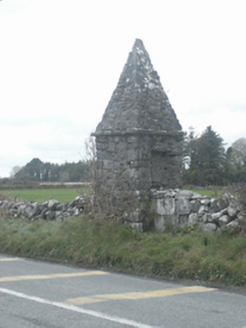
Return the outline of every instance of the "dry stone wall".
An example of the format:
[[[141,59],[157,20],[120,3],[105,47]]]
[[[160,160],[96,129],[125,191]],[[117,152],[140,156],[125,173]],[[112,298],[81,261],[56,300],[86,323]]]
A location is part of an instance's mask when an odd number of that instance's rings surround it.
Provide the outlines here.
[[[175,190],[170,189],[168,190],[152,190],[152,210],[156,213],[155,222],[155,228],[158,230],[164,230],[166,224],[169,224],[180,227],[185,226],[198,226],[205,231],[216,231],[224,227],[235,227],[239,225],[240,219],[242,219],[241,206],[238,200],[233,196],[227,193],[226,193],[219,199],[208,197],[204,197],[191,191],[175,189]]]
[[[172,225],[178,227],[197,226],[204,231],[210,232],[217,231],[226,227],[234,228],[239,226],[242,219],[241,206],[238,200],[230,194],[226,193],[221,198],[217,199],[209,197],[205,197],[187,190],[170,189],[168,190],[152,190],[151,209],[155,217],[154,222],[156,230],[163,231],[167,225]],[[41,204],[36,202],[32,202],[26,203],[22,202],[0,201],[0,213],[5,213],[8,217],[29,219],[30,222],[37,220],[51,220],[62,221],[82,214],[91,212],[92,205],[92,201],[89,197],[85,196],[78,196],[70,203],[61,204],[56,200],[52,199]],[[138,215],[135,213],[133,219],[129,216],[125,215],[125,222],[130,224],[134,228],[143,232],[144,224],[142,220],[137,220]]]
[[[15,218],[23,218],[27,219],[31,221],[40,220],[55,220],[59,221],[68,219],[72,217],[77,216],[81,214],[85,211],[90,208],[90,199],[86,196],[77,196],[71,203],[67,203],[61,204],[59,201],[52,199],[41,204],[37,202],[31,201],[27,203],[23,202],[13,202],[5,200],[0,201],[0,212],[8,216]]]

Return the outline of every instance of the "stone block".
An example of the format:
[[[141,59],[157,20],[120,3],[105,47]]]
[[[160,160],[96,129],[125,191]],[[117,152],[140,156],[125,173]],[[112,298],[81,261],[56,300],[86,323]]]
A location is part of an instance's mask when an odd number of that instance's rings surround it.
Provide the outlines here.
[[[227,209],[227,211],[228,215],[232,218],[235,218],[236,217],[238,212],[239,212],[238,206],[236,205],[231,205],[231,203]]]
[[[114,164],[113,161],[104,159],[103,162],[103,168],[108,170],[112,170],[114,168]]]
[[[190,204],[189,199],[185,198],[181,197],[183,198],[176,199],[175,203],[176,209],[176,214],[181,215],[185,215],[190,214],[191,207]]]
[[[180,215],[176,217],[176,226],[178,222],[178,226],[182,226],[183,227],[188,225],[188,215]],[[177,219],[178,217],[178,221],[177,223]]]
[[[197,224],[198,222],[198,217],[197,213],[191,213],[188,218],[188,226]]]
[[[202,198],[204,199],[200,199],[202,200],[200,201],[202,205],[208,205],[210,202],[210,198]]]
[[[198,211],[198,214],[203,215],[205,213],[209,212],[209,209],[207,205],[201,205],[201,206]]]
[[[131,135],[132,136],[128,136],[127,139],[127,143],[139,144],[138,143],[139,137]]]
[[[128,150],[127,151],[127,161],[134,161],[138,160],[139,156],[138,158],[138,152],[134,149],[130,149]]]
[[[175,199],[170,197],[165,197],[167,198],[159,198],[152,201],[156,202],[156,210],[157,214],[164,215],[174,215],[175,213]]]
[[[46,212],[46,216],[47,220],[55,220],[56,213],[57,212],[53,210],[49,210]]]
[[[217,228],[216,224],[212,223],[201,223],[200,225],[199,223],[199,228],[205,232],[214,232],[218,229]]]
[[[58,205],[60,204],[59,201],[55,200],[56,199],[52,199],[48,201],[48,206],[49,210],[56,210]]]
[[[143,223],[132,223],[130,224],[132,228],[137,230],[138,231],[142,232],[143,230]]]
[[[227,225],[231,220],[229,216],[227,215],[223,215],[223,216],[219,218],[219,225],[222,226]]]
[[[114,141],[110,141],[108,145],[108,148],[107,148],[109,152],[114,152],[115,150],[115,142]]]
[[[200,222],[209,223],[210,223],[210,218],[211,218],[210,214],[206,212],[207,213],[205,213],[202,215],[198,215],[199,219]]]
[[[25,208],[24,212],[25,218],[26,216],[29,220],[30,219],[35,215],[36,209],[31,205],[27,205]]]
[[[200,200],[192,200],[190,203],[191,209],[191,213],[197,213],[199,210],[201,205]]]
[[[215,199],[210,202],[210,207],[212,212],[217,212],[221,210],[226,208],[229,204],[228,201],[227,201],[223,199]]]
[[[237,220],[234,220],[227,224],[228,227],[235,227],[239,226],[239,220],[235,219]]]
[[[160,231],[164,231],[165,227],[165,222],[164,217],[160,216],[156,217],[154,219],[154,225],[156,230]]]

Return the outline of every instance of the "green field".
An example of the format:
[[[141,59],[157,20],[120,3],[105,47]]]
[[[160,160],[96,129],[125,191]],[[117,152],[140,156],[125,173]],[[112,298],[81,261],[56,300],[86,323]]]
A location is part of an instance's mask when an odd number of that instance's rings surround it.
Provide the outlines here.
[[[0,194],[6,194],[15,197],[19,201],[29,202],[30,200],[35,201],[42,203],[50,199],[55,199],[62,203],[71,202],[76,196],[84,194],[90,194],[91,192],[89,187],[81,187],[76,188],[50,188],[44,189],[46,188],[32,189],[20,189],[0,190]],[[203,196],[208,196],[217,198],[221,196],[225,192],[224,190],[196,189],[192,190],[192,191],[199,194]]]
[[[35,201],[42,203],[50,199],[55,199],[61,203],[71,202],[75,197],[79,195],[84,194],[88,192],[88,188],[83,190],[84,189],[65,188],[61,189],[53,188],[55,189],[48,188],[50,189],[34,189],[12,190],[0,190],[0,194],[5,194],[15,197],[17,197],[18,201],[20,201],[29,202],[30,200]]]
[[[218,198],[222,196],[226,191],[225,190],[207,189],[192,189],[193,192],[196,193],[200,194],[202,196],[208,196],[214,198]]]

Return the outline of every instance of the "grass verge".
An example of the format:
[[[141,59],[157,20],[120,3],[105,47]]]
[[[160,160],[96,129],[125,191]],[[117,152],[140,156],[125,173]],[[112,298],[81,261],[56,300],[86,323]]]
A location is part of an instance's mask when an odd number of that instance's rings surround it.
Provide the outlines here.
[[[215,282],[229,285],[246,287],[246,238],[239,236],[233,236],[225,234],[210,234],[194,230],[187,230],[163,232],[153,232],[140,233],[124,225],[102,219],[93,219],[82,216],[63,222],[47,221],[37,221],[30,223],[23,220],[5,219],[0,219],[0,252],[40,259],[70,263],[88,267],[110,269],[153,276],[162,276],[168,278],[197,280]]]

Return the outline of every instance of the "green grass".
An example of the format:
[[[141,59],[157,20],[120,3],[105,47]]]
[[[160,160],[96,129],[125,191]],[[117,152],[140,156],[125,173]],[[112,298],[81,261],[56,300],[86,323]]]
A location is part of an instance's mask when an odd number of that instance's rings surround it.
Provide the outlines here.
[[[133,230],[128,226],[102,219],[94,219],[83,217],[74,218],[64,222],[44,221],[37,221],[29,223],[21,219],[0,219],[0,251],[11,254],[16,255],[62,262],[68,262],[89,267],[111,269],[153,276],[162,276],[167,278],[199,280],[246,287],[246,237],[224,233],[210,234],[195,230],[172,228],[166,229],[166,232],[151,232],[141,233]],[[72,201],[76,196],[91,191],[84,189],[80,190],[65,188],[63,189],[50,189],[0,190],[0,193],[9,194],[25,201],[33,200],[41,203],[53,198],[63,203]],[[206,190],[192,190],[202,195],[216,197],[220,191]]]
[[[36,201],[42,203],[52,198],[57,200],[61,203],[71,202],[76,196],[83,194],[90,194],[91,192],[90,188],[85,187],[83,188],[64,188],[58,189],[60,188],[34,189],[0,190],[0,194],[6,194],[15,197],[19,200],[27,202],[31,200]],[[217,197],[225,191],[219,190],[211,190],[203,189],[205,190],[194,189],[193,192],[198,193],[203,196]]]
[[[192,189],[193,192],[196,193],[200,194],[202,196],[207,196],[215,198],[218,198],[222,196],[225,192],[225,190],[206,189]]]
[[[238,235],[233,236],[221,233],[215,234],[210,234],[195,230],[169,230],[169,232],[153,232],[140,233],[126,225],[122,225],[105,219],[93,219],[83,216],[63,222],[46,221],[37,221],[30,223],[23,220],[5,219],[0,219],[0,251],[18,256],[25,256],[35,258],[76,264],[88,267],[110,269],[153,276],[161,276],[166,278],[199,280],[246,287],[246,238]]]
[[[40,203],[42,203],[52,198],[57,200],[61,203],[71,202],[75,197],[81,194],[85,193],[89,190],[83,190],[71,188],[56,189],[58,188],[50,189],[51,188],[48,189],[34,189],[12,190],[0,190],[0,194],[5,194],[10,195],[14,197],[17,197],[19,201],[20,200],[27,202],[31,200],[36,201]]]

